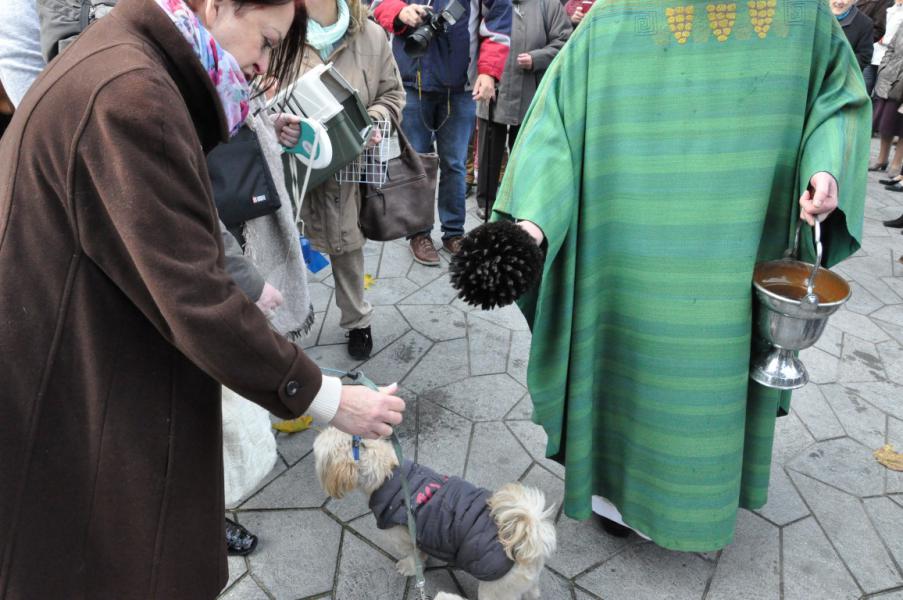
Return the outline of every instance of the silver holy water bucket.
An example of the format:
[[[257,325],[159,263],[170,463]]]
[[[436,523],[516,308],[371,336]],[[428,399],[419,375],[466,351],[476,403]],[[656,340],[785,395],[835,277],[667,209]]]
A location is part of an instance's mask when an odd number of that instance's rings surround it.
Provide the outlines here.
[[[829,317],[849,299],[851,292],[849,284],[841,277],[827,269],[819,267],[822,257],[820,225],[817,221],[814,229],[817,258],[814,265],[791,258],[797,256],[802,220],[797,227],[793,247],[787,250],[783,259],[759,263],[755,267],[753,281],[756,301],[755,324],[758,335],[770,345],[769,349],[753,359],[750,369],[750,378],[766,387],[787,390],[803,387],[809,380],[808,372],[795,353],[815,344],[823,333]]]

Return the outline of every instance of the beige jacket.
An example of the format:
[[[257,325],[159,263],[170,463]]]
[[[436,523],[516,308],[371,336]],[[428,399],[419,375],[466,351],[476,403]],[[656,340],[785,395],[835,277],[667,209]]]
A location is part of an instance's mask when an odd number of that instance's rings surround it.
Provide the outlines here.
[[[397,67],[385,33],[381,27],[365,19],[359,28],[352,27],[327,60],[334,63],[335,68],[358,92],[371,117],[381,119],[394,119],[399,123],[405,102],[405,94]],[[340,254],[361,248],[366,242],[358,224],[360,205],[360,190],[357,184],[340,184],[331,178],[307,194],[302,207],[302,215],[305,225],[305,233],[316,249],[331,254]],[[318,52],[308,44],[305,48],[302,69],[302,74],[323,63]]]

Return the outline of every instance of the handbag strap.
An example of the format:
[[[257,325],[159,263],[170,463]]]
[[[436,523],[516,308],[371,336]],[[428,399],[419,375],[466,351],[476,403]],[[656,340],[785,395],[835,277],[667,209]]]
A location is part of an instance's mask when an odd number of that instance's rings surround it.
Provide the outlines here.
[[[289,168],[292,187],[294,192],[296,193],[297,203],[294,219],[296,225],[301,224],[301,235],[304,236],[304,224],[301,215],[304,197],[306,195],[311,173],[313,169],[309,164],[306,170],[302,185],[299,188],[298,181],[298,159],[294,156],[290,158]],[[310,153],[311,163],[317,154],[320,137],[320,129],[316,128],[314,134],[314,138]]]
[[[415,164],[418,170],[424,174],[426,172],[420,159],[419,152],[413,147],[405,134],[400,124],[394,116],[390,114],[390,119],[392,126],[397,133],[399,142],[399,149],[400,153],[399,157],[406,162]]]

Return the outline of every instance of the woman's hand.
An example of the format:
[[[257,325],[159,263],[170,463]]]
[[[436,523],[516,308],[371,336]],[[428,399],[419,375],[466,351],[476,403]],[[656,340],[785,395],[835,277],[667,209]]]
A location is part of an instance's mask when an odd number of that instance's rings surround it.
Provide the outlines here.
[[[284,299],[280,291],[265,281],[263,290],[260,297],[255,303],[262,312],[269,318],[275,310],[279,308],[284,303]]]
[[[528,53],[521,53],[516,57],[517,65],[522,69],[528,71],[533,69],[533,61],[532,56]]]
[[[340,430],[353,435],[360,435],[365,438],[374,439],[391,435],[392,427],[402,422],[405,404],[402,399],[394,395],[398,389],[398,384],[392,384],[375,392],[364,386],[356,385],[343,385],[338,411],[330,424]]]
[[[485,74],[479,74],[474,85],[472,96],[475,101],[487,101],[492,99],[495,93],[495,80],[491,75]]]
[[[575,11],[570,17],[573,25],[575,26],[581,22],[585,16],[582,9],[582,5],[575,10]]]
[[[284,113],[279,113],[275,118],[273,122],[276,133],[280,143],[287,148],[294,148],[298,143],[301,130],[300,124],[301,118],[295,115]]]
[[[838,206],[838,190],[837,183],[833,176],[826,172],[818,172],[811,177],[809,187],[800,198],[800,218],[805,220],[810,226],[814,226],[816,217],[822,223]]]
[[[376,146],[383,140],[382,135],[380,129],[374,126],[369,137],[366,143],[366,148],[371,148]]]

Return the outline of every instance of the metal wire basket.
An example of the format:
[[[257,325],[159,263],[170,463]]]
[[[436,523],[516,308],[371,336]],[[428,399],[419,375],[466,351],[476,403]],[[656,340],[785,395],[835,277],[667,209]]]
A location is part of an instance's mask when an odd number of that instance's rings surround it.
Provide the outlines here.
[[[391,158],[398,156],[400,151],[397,136],[391,136],[390,121],[381,119],[373,119],[373,128],[381,133],[381,140],[377,145],[365,148],[361,154],[353,161],[338,171],[335,176],[336,180],[340,183],[364,183],[379,186],[384,185],[386,181],[388,162]]]

